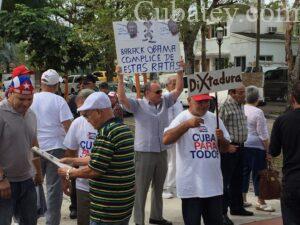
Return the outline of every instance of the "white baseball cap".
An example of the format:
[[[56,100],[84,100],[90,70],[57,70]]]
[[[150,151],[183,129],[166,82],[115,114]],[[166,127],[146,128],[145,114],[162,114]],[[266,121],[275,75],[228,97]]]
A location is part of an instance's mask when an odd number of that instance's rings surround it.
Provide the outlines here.
[[[52,69],[49,69],[43,73],[41,78],[41,82],[44,84],[49,85],[54,85],[63,81],[62,77],[60,76],[59,75],[56,70]]]
[[[81,107],[77,109],[78,112],[81,111],[91,110],[96,109],[100,109],[111,108],[111,102],[108,96],[103,92],[96,92],[89,95],[84,102],[84,103]]]

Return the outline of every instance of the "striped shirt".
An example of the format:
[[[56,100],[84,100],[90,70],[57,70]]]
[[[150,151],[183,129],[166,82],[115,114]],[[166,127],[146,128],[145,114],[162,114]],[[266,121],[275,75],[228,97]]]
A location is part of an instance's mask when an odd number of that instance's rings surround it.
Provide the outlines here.
[[[135,190],[134,192],[135,180],[133,135],[126,124],[120,123],[117,119],[113,118],[105,123],[99,130],[90,157],[89,167],[101,174],[98,178],[91,179],[89,180],[90,190],[90,218],[92,221],[106,223],[116,223],[130,218],[132,211],[134,200]]]
[[[248,132],[247,127],[247,118],[246,118],[243,105],[239,104],[230,96],[228,96],[228,97],[224,103],[220,106],[219,115],[223,122],[230,135],[231,140],[233,143],[242,144],[247,140],[247,136]]]

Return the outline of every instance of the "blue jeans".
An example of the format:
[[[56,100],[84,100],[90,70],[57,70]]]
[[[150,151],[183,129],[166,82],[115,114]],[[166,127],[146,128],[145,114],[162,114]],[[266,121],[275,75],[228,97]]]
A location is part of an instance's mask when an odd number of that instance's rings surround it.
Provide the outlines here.
[[[11,188],[11,199],[4,199],[0,198],[0,221],[1,225],[10,225],[13,215],[16,215],[19,219],[19,225],[37,225],[37,196],[35,187],[34,183],[32,179],[30,179],[20,182],[10,182]]]
[[[58,225],[60,224],[61,216],[61,208],[63,196],[63,192],[62,188],[61,179],[57,172],[58,168],[56,165],[47,160],[42,158],[41,160],[42,172],[44,177],[46,177],[46,182],[47,196],[46,200],[47,204],[46,219],[46,225]],[[58,158],[60,158],[64,157],[65,150],[61,149],[53,149],[55,150],[48,151],[48,153]]]
[[[90,225],[128,225],[129,223],[129,219],[127,219],[120,222],[110,223],[101,222],[91,221],[90,220]]]
[[[266,160],[266,151],[261,149],[245,147],[244,155],[243,176],[243,193],[247,193],[249,188],[250,174],[252,171],[252,177],[255,195],[259,197],[259,179],[260,179],[259,175],[259,171],[266,169],[267,165]]]

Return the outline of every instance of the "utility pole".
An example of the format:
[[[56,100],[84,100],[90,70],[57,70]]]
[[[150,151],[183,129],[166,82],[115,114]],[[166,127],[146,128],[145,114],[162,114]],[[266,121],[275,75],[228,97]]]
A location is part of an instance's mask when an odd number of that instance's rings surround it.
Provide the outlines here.
[[[259,72],[259,66],[260,50],[260,29],[261,13],[261,0],[257,0],[257,32],[256,37],[257,35],[256,40],[256,72]]]

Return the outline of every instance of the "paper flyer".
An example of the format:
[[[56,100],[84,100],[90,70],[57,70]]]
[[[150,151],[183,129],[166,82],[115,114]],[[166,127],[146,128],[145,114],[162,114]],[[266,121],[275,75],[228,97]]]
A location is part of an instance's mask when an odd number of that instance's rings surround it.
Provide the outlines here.
[[[47,151],[43,151],[36,147],[34,147],[33,146],[32,151],[35,153],[48,160],[56,165],[60,168],[73,168],[70,165],[59,162],[59,159],[54,156],[50,155],[52,154],[47,153]]]

